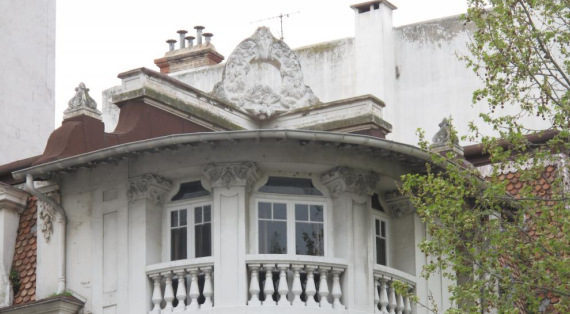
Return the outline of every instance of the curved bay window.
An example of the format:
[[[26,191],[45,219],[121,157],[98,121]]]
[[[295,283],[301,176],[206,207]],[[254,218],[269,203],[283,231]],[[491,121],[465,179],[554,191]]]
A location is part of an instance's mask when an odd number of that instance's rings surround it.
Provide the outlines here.
[[[287,254],[325,256],[325,212],[326,204],[323,199],[323,195],[312,183],[312,179],[298,178],[270,177],[265,185],[259,189],[259,192],[273,194],[258,197],[256,201],[256,213],[258,232],[257,237],[259,254]]]
[[[211,256],[212,252],[212,206],[211,201],[207,198],[211,194],[201,186],[200,181],[181,183],[178,193],[171,198],[171,201],[176,202],[168,205],[169,215],[169,222],[170,260],[177,260],[202,257]]]

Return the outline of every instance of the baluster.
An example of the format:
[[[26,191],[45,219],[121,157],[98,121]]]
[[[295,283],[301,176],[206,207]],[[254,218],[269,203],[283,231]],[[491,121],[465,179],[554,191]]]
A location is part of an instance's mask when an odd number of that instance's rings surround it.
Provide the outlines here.
[[[397,294],[396,297],[397,304],[396,307],[396,314],[402,314],[402,312],[404,308],[403,298],[401,294]]]
[[[300,272],[303,267],[303,265],[293,264],[292,267],[294,275],[292,290],[294,296],[292,301],[292,305],[297,306],[305,306],[304,302],[302,301],[300,297],[303,292],[300,277]]]
[[[389,313],[391,314],[395,314],[396,303],[396,299],[395,292],[392,282],[390,285],[389,290],[389,295],[388,293],[389,299],[388,297],[389,302],[388,307],[389,305]]]
[[[387,308],[388,302],[387,285],[387,281],[385,278],[381,278],[380,281],[380,309],[382,314],[387,314],[388,312]]]
[[[343,271],[343,269],[339,268],[334,268],[332,269],[333,279],[333,286],[331,295],[332,295],[334,299],[333,302],[333,308],[338,310],[339,309],[344,309],[344,306],[341,304],[340,299],[342,297],[342,293],[340,281],[340,275]]]
[[[406,314],[411,314],[412,310],[410,302],[410,300],[409,296],[405,296],[404,299],[404,308],[403,313]]]
[[[332,304],[330,304],[327,298],[328,298],[329,292],[328,286],[327,275],[328,271],[332,268],[328,267],[324,267],[320,266],[319,269],[320,274],[319,293],[319,303],[321,308],[332,308]]]
[[[250,275],[250,283],[249,292],[251,295],[251,297],[248,303],[248,305],[261,305],[261,303],[259,299],[260,288],[258,275],[259,275],[260,264],[251,264],[249,265]]]
[[[275,291],[273,280],[273,275],[272,271],[275,265],[269,264],[263,264],[264,269],[266,273],[266,276],[264,288],[265,300],[262,304],[265,306],[274,306],[277,304],[276,303],[273,299],[273,295]]]
[[[161,274],[165,277],[166,287],[165,285],[164,299],[166,303],[166,305],[162,312],[172,312],[173,308],[174,292],[173,290],[172,279],[173,274],[169,271]]]
[[[314,272],[317,268],[317,266],[310,265],[306,265],[305,269],[307,273],[307,281],[305,290],[306,298],[306,305],[309,306],[313,307],[317,307],[319,306],[317,302],[315,300],[315,294],[317,293],[314,278]]]
[[[375,274],[374,279],[374,313],[381,313],[379,306],[380,299],[379,294],[379,285],[380,287],[379,280],[379,276],[376,276]]]
[[[199,288],[198,283],[198,277],[199,269],[197,268],[191,268],[186,270],[190,273],[191,279],[189,293],[189,299],[187,307],[187,309],[191,310],[195,310],[199,308],[198,299],[200,296]]]
[[[200,270],[204,272],[205,276],[203,292],[204,298],[205,296],[205,301],[202,305],[202,308],[209,308],[213,307],[213,303],[211,298],[213,294],[213,290],[211,274],[213,269],[214,268],[210,266],[208,267],[200,267]]]
[[[178,304],[174,310],[174,312],[184,311],[185,309],[185,301],[187,297],[186,293],[185,276],[185,269],[181,269],[176,271],[176,274],[178,278],[178,285],[176,295],[177,301],[178,299]]]
[[[153,308],[149,313],[153,314],[157,314],[161,312],[160,304],[162,301],[161,282],[161,278],[160,274],[154,274],[149,276],[153,281],[154,284],[152,298]]]
[[[280,296],[278,301],[277,304],[281,306],[290,305],[290,303],[287,299],[287,295],[289,291],[287,280],[287,271],[290,265],[286,264],[277,264],[278,268],[280,272],[279,278],[278,292]]]

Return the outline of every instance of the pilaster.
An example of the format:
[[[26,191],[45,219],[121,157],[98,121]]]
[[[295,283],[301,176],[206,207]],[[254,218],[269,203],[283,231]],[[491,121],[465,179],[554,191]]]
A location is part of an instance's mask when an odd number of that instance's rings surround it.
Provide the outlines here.
[[[213,231],[214,282],[216,286],[214,300],[216,307],[243,306],[247,303],[247,274],[245,260],[247,238],[246,227],[246,200],[252,186],[259,179],[259,172],[254,162],[239,162],[237,163],[211,164],[203,167],[203,174],[212,186],[213,204]]]
[[[10,186],[0,185],[0,252],[2,252],[0,260],[0,307],[10,306],[13,301],[13,292],[11,283],[9,279],[14,253],[19,222],[19,215],[25,208],[28,197],[28,193]]]
[[[150,303],[141,302],[141,295],[146,295],[145,300],[151,300],[152,286],[145,274],[146,265],[157,263],[161,262],[162,250],[162,206],[165,196],[172,187],[172,183],[167,179],[161,176],[153,174],[146,174],[130,180],[127,196],[128,198],[129,236],[129,310],[133,313],[147,313],[150,309]]]
[[[369,203],[370,197],[373,194],[380,177],[376,172],[359,170],[346,167],[337,167],[322,175],[322,182],[327,188],[333,200],[333,209],[335,237],[335,257],[344,258],[348,261],[347,269],[344,275],[342,290],[343,294],[341,302],[351,310],[369,312],[373,311],[374,298],[373,289],[368,288],[374,286],[372,273],[373,269],[373,257],[372,234],[368,227],[370,219]]]

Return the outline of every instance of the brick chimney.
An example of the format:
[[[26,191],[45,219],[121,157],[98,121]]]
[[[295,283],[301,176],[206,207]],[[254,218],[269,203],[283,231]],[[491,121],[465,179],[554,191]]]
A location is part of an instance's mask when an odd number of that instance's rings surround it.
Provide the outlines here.
[[[211,43],[212,33],[203,33],[204,26],[196,26],[196,36],[185,36],[188,33],[184,30],[178,31],[180,39],[180,48],[176,50],[174,47],[175,40],[169,41],[169,50],[165,53],[164,57],[154,60],[155,64],[159,67],[161,73],[172,73],[190,69],[218,64],[224,60],[224,56],[217,52],[213,44]],[[184,43],[184,39],[188,39],[188,47]],[[194,39],[196,39],[196,44],[193,43]],[[202,41],[205,36],[205,42]]]

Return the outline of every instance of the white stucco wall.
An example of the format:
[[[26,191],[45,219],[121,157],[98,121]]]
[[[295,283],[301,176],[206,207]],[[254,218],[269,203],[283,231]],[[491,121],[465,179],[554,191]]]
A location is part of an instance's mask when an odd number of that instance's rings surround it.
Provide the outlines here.
[[[54,128],[55,106],[54,96],[55,78],[55,24],[56,0],[1,0],[0,5],[0,44],[1,49],[0,68],[0,112],[2,119],[0,126],[0,165],[13,161],[41,154],[49,135]]]

